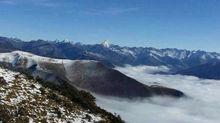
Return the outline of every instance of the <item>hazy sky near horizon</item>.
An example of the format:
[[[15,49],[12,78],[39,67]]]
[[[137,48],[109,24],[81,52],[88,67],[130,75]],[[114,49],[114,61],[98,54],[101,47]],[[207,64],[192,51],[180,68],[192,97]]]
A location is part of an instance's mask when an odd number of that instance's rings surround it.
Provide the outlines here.
[[[26,40],[39,39],[58,40],[67,39],[73,41],[94,44],[106,39],[112,43],[127,46],[143,46],[161,48],[201,49],[203,50],[220,52],[220,0],[0,0],[0,36],[15,37]]]

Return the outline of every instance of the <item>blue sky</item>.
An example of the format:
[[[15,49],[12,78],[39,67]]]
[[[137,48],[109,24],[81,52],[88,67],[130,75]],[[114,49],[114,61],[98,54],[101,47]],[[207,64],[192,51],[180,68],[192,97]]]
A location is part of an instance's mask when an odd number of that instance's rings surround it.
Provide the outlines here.
[[[0,35],[3,36],[20,38],[25,40],[38,39],[46,39],[51,40],[60,39],[58,40],[67,39],[76,42],[90,43],[91,44],[98,43],[106,39],[112,43],[124,46],[143,46],[161,48],[165,48],[198,49],[220,52],[220,0],[0,0]]]

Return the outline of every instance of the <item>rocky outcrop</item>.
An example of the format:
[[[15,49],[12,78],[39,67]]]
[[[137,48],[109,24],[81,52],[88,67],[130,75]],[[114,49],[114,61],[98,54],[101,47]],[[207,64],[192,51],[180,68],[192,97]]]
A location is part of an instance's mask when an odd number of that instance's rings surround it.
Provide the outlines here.
[[[0,77],[0,85],[7,85],[7,83],[5,79],[3,78],[5,77]]]

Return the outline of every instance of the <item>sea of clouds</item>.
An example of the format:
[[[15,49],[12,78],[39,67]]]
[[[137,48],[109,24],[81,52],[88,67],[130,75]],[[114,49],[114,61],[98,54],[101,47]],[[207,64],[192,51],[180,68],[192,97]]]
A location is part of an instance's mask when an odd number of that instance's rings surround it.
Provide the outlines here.
[[[180,90],[186,94],[188,98],[175,99],[167,97],[154,97],[149,99],[139,100],[130,100],[122,99],[111,97],[105,97],[96,95],[97,100],[97,104],[103,108],[113,113],[119,114],[126,122],[131,123],[220,123],[220,81],[214,80],[210,80],[200,79],[196,77],[179,75],[169,75],[151,74],[153,73],[162,71],[163,72],[167,70],[167,68],[163,66],[159,67],[145,66],[141,66],[135,67],[130,66],[126,67],[117,67],[116,69],[129,76],[145,84],[150,85],[157,84],[168,87],[173,88]]]

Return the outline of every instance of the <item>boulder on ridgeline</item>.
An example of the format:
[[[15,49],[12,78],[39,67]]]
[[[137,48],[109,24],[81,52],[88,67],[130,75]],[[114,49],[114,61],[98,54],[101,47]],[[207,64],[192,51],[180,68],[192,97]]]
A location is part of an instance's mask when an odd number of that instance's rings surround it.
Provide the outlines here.
[[[0,77],[0,85],[7,85],[7,83],[5,79],[3,78],[5,77]]]

